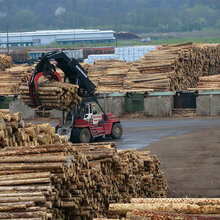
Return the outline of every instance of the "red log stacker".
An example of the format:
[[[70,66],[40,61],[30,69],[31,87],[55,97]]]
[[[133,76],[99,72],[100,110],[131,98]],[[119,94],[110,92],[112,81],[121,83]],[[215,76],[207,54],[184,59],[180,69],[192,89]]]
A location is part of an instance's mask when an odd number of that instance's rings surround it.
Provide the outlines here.
[[[120,121],[120,119],[110,113],[105,113],[105,112],[99,103],[97,98],[95,94],[95,86],[89,79],[86,70],[79,64],[77,60],[69,58],[65,53],[58,51],[54,51],[46,54],[41,57],[40,62],[36,66],[34,72],[31,76],[29,80],[29,90],[31,99],[33,103],[36,107],[40,105],[40,101],[38,95],[38,82],[39,78],[43,76],[51,80],[61,81],[61,77],[56,71],[56,69],[54,65],[50,63],[50,60],[55,60],[57,63],[57,67],[61,69],[64,73],[64,82],[68,79],[70,84],[79,85],[78,94],[82,99],[81,103],[76,105],[75,109],[72,109],[70,113],[66,114],[63,112],[62,124],[56,127],[57,132],[61,135],[68,135],[70,141],[78,143],[87,143],[93,140],[98,137],[105,137],[110,136],[114,139],[118,139],[121,138],[123,131]],[[94,108],[95,102],[100,108],[103,113],[99,116]]]

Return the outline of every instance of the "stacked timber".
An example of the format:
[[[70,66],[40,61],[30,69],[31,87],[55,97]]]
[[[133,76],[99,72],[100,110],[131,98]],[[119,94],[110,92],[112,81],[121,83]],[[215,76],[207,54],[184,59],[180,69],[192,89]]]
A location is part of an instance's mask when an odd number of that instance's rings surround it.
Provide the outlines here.
[[[166,197],[167,188],[167,184],[163,174],[159,167],[159,162],[156,156],[150,155],[150,152],[138,152],[135,150],[117,150],[115,143],[72,144],[67,142],[66,137],[58,136],[54,137],[54,131],[49,124],[38,125],[26,124],[24,126],[19,114],[2,114],[0,126],[0,141],[2,149],[0,151],[0,219],[14,218],[47,219],[91,219],[94,217],[102,217],[108,215],[108,208],[110,203],[125,202],[130,202],[131,197]],[[27,138],[26,145],[17,147],[13,140],[20,136]],[[53,144],[46,142],[53,136]],[[33,140],[38,141],[35,145]],[[5,138],[7,134],[10,139]],[[13,135],[9,135],[10,131]]]
[[[75,108],[76,104],[80,102],[81,100],[77,93],[78,91],[78,85],[75,85],[67,83],[57,82],[45,81],[41,83],[38,83],[38,93],[40,104],[41,105],[37,107],[41,107],[46,108],[46,110],[54,109],[63,110],[69,112],[73,109]],[[29,93],[29,88],[27,84],[28,83],[22,83],[20,87],[20,89],[21,97],[25,104],[31,107],[35,107],[31,100]]]
[[[11,67],[13,64],[12,58],[10,56],[3,54],[1,55],[0,56],[0,70],[4,70],[3,71],[7,68]]]
[[[58,143],[67,142],[68,139],[67,136],[59,136],[59,135],[55,133],[55,128],[50,125],[49,123],[36,125],[35,124],[27,123],[25,124],[23,120],[21,118],[20,113],[11,114],[5,113],[0,113],[0,147],[13,146],[35,146],[39,145],[46,144]]]
[[[160,50],[154,51],[148,53],[142,58],[137,62],[133,63],[132,68],[132,72],[127,74],[128,77],[125,78],[123,88],[133,90],[137,89],[159,91],[174,90],[178,91],[181,90],[185,90],[190,87],[195,88],[198,82],[198,78],[201,76],[205,76],[219,74],[220,62],[219,63],[220,45],[198,45],[191,43],[184,43],[186,44],[171,45],[162,47]]]
[[[122,91],[123,82],[130,67],[125,61],[115,60],[96,60],[94,64],[95,65],[91,65],[87,68],[88,70],[88,75],[93,83],[95,84],[97,88],[97,92],[117,92]]]
[[[0,151],[0,204],[7,206],[11,205],[11,209],[0,210],[0,215],[1,219],[6,218],[11,215],[15,219],[19,217],[24,219],[27,215],[30,219],[34,218],[44,219],[93,219],[93,217],[102,217],[108,215],[108,207],[110,203],[121,202],[128,202],[133,195],[149,197],[146,189],[148,185],[145,178],[153,172],[144,166],[145,159],[140,160],[137,153],[134,151],[117,152],[116,146],[112,143],[86,144],[73,145],[66,143],[58,144],[24,147],[9,147],[5,148]],[[153,190],[157,190],[157,185],[155,185]],[[149,160],[149,152],[146,161]],[[144,184],[147,186],[142,190]],[[167,188],[164,188],[164,195]],[[165,185],[166,181],[163,179]]]
[[[138,89],[144,91],[166,91],[173,90],[171,77],[176,76],[175,68],[175,64],[179,57],[184,51],[188,51],[192,48],[193,44],[188,42],[187,44],[175,45],[165,46],[160,49],[156,51],[152,51],[148,53],[137,62],[133,63],[132,68],[132,72],[128,73],[128,77],[124,80],[124,84],[123,88],[126,89],[134,90]]]
[[[199,77],[199,80],[198,85],[196,89],[199,90],[220,90],[220,74],[218,75],[209,76],[203,77]]]
[[[33,68],[27,65],[23,64],[18,66],[18,65],[8,68],[3,71],[0,71],[0,95],[18,95],[19,93],[19,85],[22,78],[24,78],[24,76],[26,76],[25,81],[26,83],[28,80],[31,72],[32,72]]]
[[[64,208],[68,202],[68,198],[70,198],[70,193],[64,191],[67,186],[71,176],[77,171],[74,168],[73,158],[69,157],[66,155],[68,144],[57,144],[55,145],[49,145],[26,147],[11,147],[5,148],[0,151],[0,217],[2,219],[27,219],[65,219]]]
[[[137,62],[129,63],[125,63],[124,61],[104,60],[97,60],[94,65],[87,67],[89,75],[98,88],[97,90],[101,92],[105,91],[108,92],[114,91],[121,92],[125,92],[132,91],[130,92],[143,91],[166,91],[175,90],[173,91],[185,90],[188,88],[196,88],[197,86],[199,77],[219,74],[220,64],[220,45],[210,44],[195,44],[191,42],[187,43],[170,45],[165,45],[159,50],[149,52]]]
[[[123,204],[110,204],[109,209],[110,215],[114,217],[126,217],[126,219],[132,219],[130,220],[137,219],[219,219],[220,215],[220,198],[151,198],[137,198],[131,199],[131,203]]]

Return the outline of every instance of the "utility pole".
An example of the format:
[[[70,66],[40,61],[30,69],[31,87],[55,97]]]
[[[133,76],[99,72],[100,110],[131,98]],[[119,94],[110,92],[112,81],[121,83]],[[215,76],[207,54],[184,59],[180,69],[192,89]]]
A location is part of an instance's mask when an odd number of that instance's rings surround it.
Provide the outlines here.
[[[8,24],[7,27],[7,31],[6,29],[7,33],[7,51],[9,54],[9,42],[8,29]]]
[[[118,30],[117,25],[117,21],[116,19],[115,26],[115,47],[117,48],[118,44],[117,35],[117,30],[118,32],[117,28]]]

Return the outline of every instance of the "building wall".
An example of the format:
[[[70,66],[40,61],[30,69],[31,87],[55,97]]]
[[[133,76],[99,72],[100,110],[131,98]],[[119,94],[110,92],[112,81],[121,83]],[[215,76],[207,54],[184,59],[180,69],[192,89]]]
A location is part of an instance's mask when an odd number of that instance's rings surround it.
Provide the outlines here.
[[[9,46],[32,46],[47,45],[53,42],[56,42],[62,44],[79,43],[107,42],[111,42],[115,40],[114,33],[113,31],[109,30],[110,31],[90,30],[85,30],[82,29],[78,30],[65,30],[43,31],[29,32],[25,32],[9,33],[8,36],[9,42]],[[0,34],[0,47],[6,47],[7,43],[7,34],[5,33]]]

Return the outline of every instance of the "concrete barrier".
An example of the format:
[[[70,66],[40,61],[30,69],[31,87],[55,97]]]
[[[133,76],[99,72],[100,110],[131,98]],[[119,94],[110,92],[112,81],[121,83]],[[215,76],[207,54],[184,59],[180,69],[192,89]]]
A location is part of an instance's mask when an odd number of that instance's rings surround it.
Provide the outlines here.
[[[16,100],[9,103],[9,109],[11,113],[13,113],[20,112],[22,117],[22,119],[28,120],[29,119],[34,119],[36,115],[36,113],[34,109],[29,107],[30,106],[25,105],[23,101],[19,99]]]
[[[146,116],[163,117],[168,117],[172,115],[173,103],[173,97],[174,93],[172,92],[154,92],[147,96],[144,100],[144,112]]]
[[[197,105],[197,111],[198,115],[203,116],[219,116],[220,114],[220,94],[213,92],[209,91],[211,92],[203,92],[198,96],[196,101]]]

